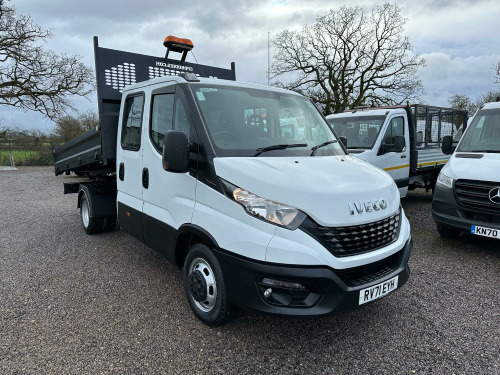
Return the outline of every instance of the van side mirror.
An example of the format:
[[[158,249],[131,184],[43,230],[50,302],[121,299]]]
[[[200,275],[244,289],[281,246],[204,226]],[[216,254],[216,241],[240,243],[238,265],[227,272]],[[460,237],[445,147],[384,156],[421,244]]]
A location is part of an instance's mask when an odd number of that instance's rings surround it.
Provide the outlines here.
[[[340,141],[341,141],[345,148],[347,148],[347,138],[344,136],[339,136]]]
[[[190,145],[186,134],[184,131],[174,130],[169,130],[165,132],[163,149],[162,160],[163,169],[170,172],[179,173],[186,173],[189,169],[189,157]]]
[[[404,136],[399,135],[394,137],[394,151],[397,152],[402,152],[405,146],[405,140]]]
[[[442,140],[441,149],[444,154],[452,154],[454,150],[452,146],[452,142],[453,142],[452,136],[444,136]]]

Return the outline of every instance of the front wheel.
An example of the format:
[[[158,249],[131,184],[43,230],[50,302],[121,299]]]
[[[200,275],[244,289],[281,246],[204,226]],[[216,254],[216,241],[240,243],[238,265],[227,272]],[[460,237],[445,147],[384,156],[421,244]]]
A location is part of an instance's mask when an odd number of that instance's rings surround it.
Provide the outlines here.
[[[221,267],[217,259],[208,246],[199,243],[193,245],[189,251],[184,263],[183,279],[185,292],[190,306],[197,317],[206,324],[210,326],[216,326],[224,324],[229,319],[230,307],[227,298]]]

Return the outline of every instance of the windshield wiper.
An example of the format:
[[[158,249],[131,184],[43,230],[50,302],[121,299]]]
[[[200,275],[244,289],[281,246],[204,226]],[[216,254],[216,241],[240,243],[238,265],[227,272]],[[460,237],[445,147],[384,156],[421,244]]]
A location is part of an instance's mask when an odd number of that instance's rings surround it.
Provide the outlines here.
[[[275,150],[279,150],[284,149],[298,147],[306,147],[309,145],[305,143],[300,143],[302,144],[281,144],[273,145],[265,147],[258,148],[256,153],[251,156],[255,157],[259,155],[264,152]]]
[[[472,152],[487,153],[500,153],[500,150],[472,150],[474,151],[469,151]]]
[[[326,146],[330,144],[338,142],[338,140],[331,140],[322,143],[311,148],[311,152],[310,156],[314,156],[319,148]]]

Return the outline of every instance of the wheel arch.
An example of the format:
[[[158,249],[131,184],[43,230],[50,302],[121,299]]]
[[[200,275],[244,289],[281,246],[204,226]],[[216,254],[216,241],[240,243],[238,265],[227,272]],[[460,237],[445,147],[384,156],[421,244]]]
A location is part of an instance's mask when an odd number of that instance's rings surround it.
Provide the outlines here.
[[[202,243],[206,245],[211,249],[218,248],[218,244],[214,237],[207,231],[201,227],[193,224],[183,224],[179,229],[177,235],[175,247],[175,263],[179,268],[183,268],[184,261],[191,246],[196,243]]]
[[[78,193],[78,199],[77,208],[81,208],[81,198],[84,193],[86,195],[89,202],[90,209],[94,217],[117,216],[116,199],[116,192],[113,188],[113,184],[96,184],[91,182],[89,183],[80,183]]]
[[[82,196],[85,192],[83,188],[82,189],[82,185],[80,185],[78,193],[77,206],[78,209],[81,208],[81,198]]]

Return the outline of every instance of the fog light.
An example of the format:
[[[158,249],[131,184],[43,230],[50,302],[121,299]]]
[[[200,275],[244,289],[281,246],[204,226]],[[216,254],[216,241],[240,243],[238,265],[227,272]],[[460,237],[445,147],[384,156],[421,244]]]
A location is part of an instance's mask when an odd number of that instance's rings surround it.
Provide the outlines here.
[[[260,282],[264,285],[269,286],[280,287],[285,288],[302,290],[306,290],[306,287],[299,283],[295,282],[290,282],[279,280],[272,279],[268,278],[263,278],[262,282]]]
[[[269,288],[265,290],[264,293],[264,297],[267,299],[271,297],[272,293],[272,289],[270,288]]]

